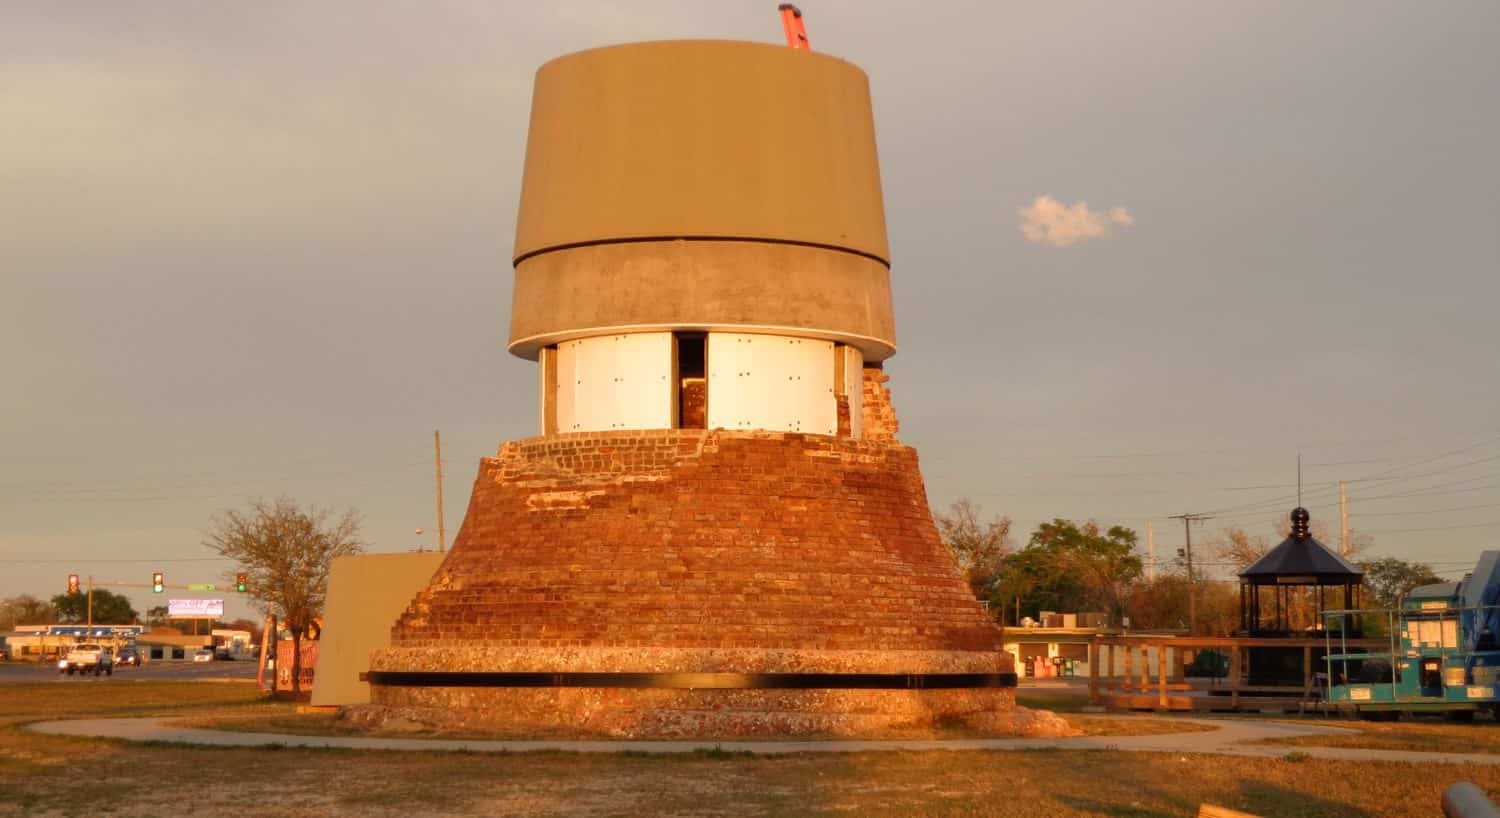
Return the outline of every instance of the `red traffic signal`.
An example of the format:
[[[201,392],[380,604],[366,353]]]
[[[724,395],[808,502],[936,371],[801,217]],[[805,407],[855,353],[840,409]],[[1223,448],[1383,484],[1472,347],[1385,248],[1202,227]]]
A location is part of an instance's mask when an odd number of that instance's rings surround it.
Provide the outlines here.
[[[80,593],[80,579],[78,574],[74,573],[70,573],[67,577],[67,593],[71,595]]]

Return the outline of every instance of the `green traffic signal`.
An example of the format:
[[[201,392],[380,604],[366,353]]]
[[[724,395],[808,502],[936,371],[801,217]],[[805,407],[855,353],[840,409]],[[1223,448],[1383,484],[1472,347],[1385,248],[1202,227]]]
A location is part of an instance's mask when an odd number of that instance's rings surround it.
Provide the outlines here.
[[[248,587],[247,576],[245,573],[238,573],[236,576],[236,591],[240,593],[245,593]]]
[[[164,590],[164,574],[161,572],[156,572],[152,574],[152,587],[153,593],[162,593]]]

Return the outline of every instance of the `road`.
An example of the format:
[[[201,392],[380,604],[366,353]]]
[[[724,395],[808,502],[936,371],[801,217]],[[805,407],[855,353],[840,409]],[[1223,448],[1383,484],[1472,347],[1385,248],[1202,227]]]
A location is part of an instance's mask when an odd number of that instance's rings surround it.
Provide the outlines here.
[[[174,681],[231,679],[242,680],[256,678],[257,663],[253,661],[219,661],[198,663],[183,661],[158,661],[148,663],[140,667],[119,667],[113,676],[69,676],[58,673],[55,666],[26,662],[0,662],[0,685],[11,683],[55,682],[62,684],[105,684],[126,680],[163,680]]]

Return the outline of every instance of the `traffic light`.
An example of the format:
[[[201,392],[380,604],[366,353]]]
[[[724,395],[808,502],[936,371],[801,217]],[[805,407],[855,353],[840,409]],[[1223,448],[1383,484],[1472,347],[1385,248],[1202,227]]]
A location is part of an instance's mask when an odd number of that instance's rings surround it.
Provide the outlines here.
[[[164,573],[160,572],[154,572],[152,575],[152,587],[153,593],[162,593],[164,590]]]
[[[236,578],[236,591],[240,593],[244,593],[247,591],[248,583],[247,574],[243,573],[237,573]]]
[[[74,573],[69,573],[67,579],[67,592],[69,595],[78,594],[80,591],[80,579],[78,574]]]

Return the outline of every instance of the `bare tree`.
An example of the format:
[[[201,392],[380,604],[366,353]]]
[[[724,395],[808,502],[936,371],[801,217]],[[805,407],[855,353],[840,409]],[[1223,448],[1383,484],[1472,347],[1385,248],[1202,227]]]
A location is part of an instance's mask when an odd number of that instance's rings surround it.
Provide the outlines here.
[[[1233,573],[1238,573],[1257,561],[1269,551],[1270,547],[1263,538],[1250,536],[1243,528],[1231,527],[1223,530],[1215,546],[1215,552],[1220,560],[1230,564]]]
[[[19,625],[34,624],[50,624],[55,621],[58,615],[54,605],[28,594],[23,594],[0,601],[0,630],[12,630]]]
[[[941,538],[953,554],[977,598],[984,598],[998,573],[1005,556],[1011,551],[1009,537],[1012,519],[1003,516],[995,518],[986,523],[980,523],[980,508],[965,497],[954,503],[947,513],[934,513],[934,519]]]
[[[293,635],[293,695],[301,694],[301,643],[303,634],[323,609],[331,563],[337,557],[362,552],[358,514],[351,509],[332,521],[330,512],[311,507],[305,510],[284,496],[273,502],[254,500],[246,511],[227,510],[213,520],[204,544],[237,564],[227,578],[239,571],[247,574],[250,592],[262,612],[280,617]]]

